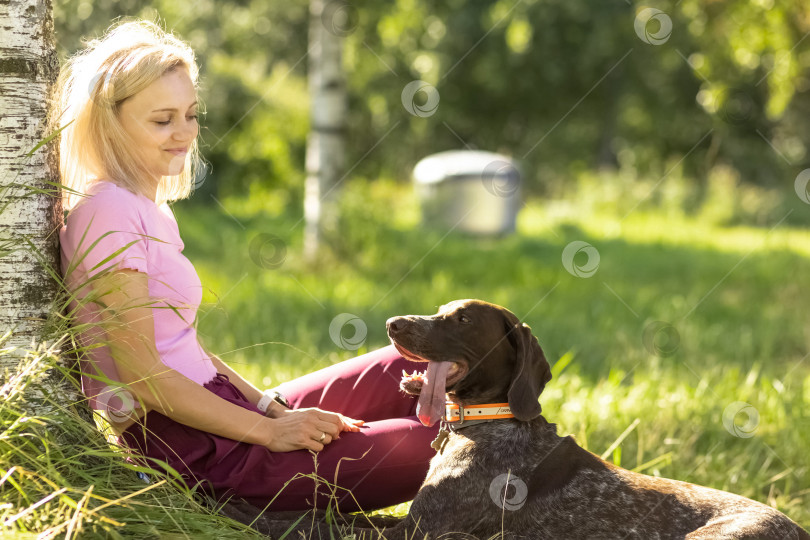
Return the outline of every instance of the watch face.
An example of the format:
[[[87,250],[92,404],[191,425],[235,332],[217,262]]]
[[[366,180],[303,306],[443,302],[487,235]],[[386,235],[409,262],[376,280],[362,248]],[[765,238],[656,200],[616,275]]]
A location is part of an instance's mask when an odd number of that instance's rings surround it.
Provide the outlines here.
[[[275,401],[284,406],[288,408],[290,408],[290,406],[288,400],[281,394],[277,392],[275,392],[274,399]]]

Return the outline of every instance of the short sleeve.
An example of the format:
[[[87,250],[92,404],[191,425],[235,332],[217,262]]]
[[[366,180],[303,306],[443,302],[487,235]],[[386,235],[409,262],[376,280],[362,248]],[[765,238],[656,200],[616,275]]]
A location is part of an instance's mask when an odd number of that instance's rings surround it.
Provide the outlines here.
[[[147,273],[147,254],[148,240],[141,215],[139,197],[123,188],[112,186],[83,200],[71,211],[66,219],[65,236],[68,246],[73,252],[70,258],[71,267],[82,270],[89,278],[106,269],[131,269]]]

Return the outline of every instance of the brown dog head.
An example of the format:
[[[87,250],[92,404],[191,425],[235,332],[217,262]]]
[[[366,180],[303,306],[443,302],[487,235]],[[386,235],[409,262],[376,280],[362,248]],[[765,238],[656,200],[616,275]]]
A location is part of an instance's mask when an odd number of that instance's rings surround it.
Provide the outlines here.
[[[521,323],[515,315],[503,307],[479,300],[457,300],[441,307],[436,315],[428,316],[410,316],[393,317],[387,321],[388,335],[403,357],[415,361],[428,362],[426,381],[406,383],[401,387],[407,392],[419,395],[420,421],[431,426],[442,417],[445,405],[445,393],[454,401],[466,405],[508,401],[515,418],[525,421],[533,419],[541,413],[538,397],[551,377],[550,367],[538,342],[527,325]]]

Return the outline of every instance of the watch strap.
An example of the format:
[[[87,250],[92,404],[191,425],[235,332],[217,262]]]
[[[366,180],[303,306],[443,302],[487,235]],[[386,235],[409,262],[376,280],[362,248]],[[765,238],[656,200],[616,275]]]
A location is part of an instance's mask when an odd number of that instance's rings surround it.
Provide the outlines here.
[[[265,390],[262,396],[257,404],[257,408],[263,413],[266,413],[268,408],[273,401],[275,401],[284,406],[289,408],[289,405],[286,399],[278,392],[274,390]]]

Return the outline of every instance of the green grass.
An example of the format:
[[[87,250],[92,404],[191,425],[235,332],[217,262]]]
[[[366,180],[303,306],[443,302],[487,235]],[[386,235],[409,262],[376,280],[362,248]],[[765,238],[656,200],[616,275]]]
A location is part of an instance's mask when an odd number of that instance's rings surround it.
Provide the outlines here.
[[[175,206],[187,254],[208,289],[197,327],[205,344],[260,385],[269,386],[388,343],[384,323],[393,314],[432,314],[439,305],[456,298],[482,298],[508,307],[532,327],[552,364],[566,357],[541,398],[546,418],[559,424],[560,433],[573,433],[586,448],[600,455],[638,418],[638,424],[608,457],[625,467],[732,491],[776,506],[810,528],[810,475],[806,450],[810,445],[810,348],[808,300],[810,296],[810,232],[778,223],[784,215],[761,227],[723,227],[685,214],[642,209],[629,213],[561,201],[532,201],[521,211],[517,235],[486,239],[420,227],[417,204],[407,187],[381,181],[374,183],[356,182],[344,192],[344,217],[338,232],[330,233],[320,260],[308,264],[300,258],[302,231],[297,209],[286,211],[273,204],[273,193],[223,201],[227,214],[218,205],[192,200]],[[601,263],[592,278],[575,277],[566,271],[561,260],[564,247],[574,240],[586,241],[598,249]],[[343,350],[329,338],[331,319],[346,311],[365,322],[369,335],[358,352]],[[276,235],[287,244],[286,258],[279,268],[261,268],[250,259],[249,243],[259,233]],[[760,416],[753,438],[735,437],[723,424],[724,410],[736,402],[750,403]],[[679,341],[673,354],[655,354],[655,344],[667,350],[666,333],[654,334],[656,320],[670,324]],[[749,416],[742,411],[731,419],[744,428]]]
[[[49,393],[54,385],[47,380],[67,374],[57,353],[69,347],[69,340],[60,340],[50,346],[28,351],[17,372],[11,375],[0,388],[0,538],[214,538],[260,538],[255,532],[202,506],[189,490],[181,486],[171,474],[127,463],[119,449],[110,445],[102,434],[86,417],[77,406]],[[11,348],[3,348],[7,335],[0,337],[0,356],[12,354]],[[137,470],[153,476],[149,485],[136,477]],[[32,405],[33,396],[38,396],[37,405]]]
[[[267,387],[388,343],[384,324],[387,317],[407,313],[430,314],[449,299],[477,297],[507,306],[532,327],[553,367],[554,377],[540,398],[546,418],[558,424],[560,434],[573,434],[583,446],[627,468],[725,489],[771,504],[810,529],[810,475],[807,458],[810,436],[810,342],[806,295],[810,288],[810,232],[787,224],[807,221],[810,206],[793,206],[783,212],[775,204],[760,227],[732,225],[734,213],[713,198],[710,212],[684,213],[666,202],[633,206],[648,190],[635,187],[632,198],[614,194],[611,201],[589,188],[588,195],[549,201],[531,200],[520,214],[517,234],[499,238],[479,238],[420,227],[418,207],[408,187],[385,181],[370,183],[355,180],[345,188],[341,226],[329,235],[316,262],[302,261],[300,209],[286,206],[284,196],[256,191],[249,197],[221,200],[223,206],[200,197],[174,205],[186,251],[206,287],[197,327],[204,344],[259,385]],[[0,401],[0,524],[0,535],[28,538],[50,530],[57,536],[81,527],[80,537],[179,538],[246,537],[245,528],[210,512],[163,476],[168,481],[148,486],[135,479],[133,469],[73,407],[59,406],[45,418],[27,415],[27,395],[36,388],[39,371],[55,363],[55,355],[41,351],[28,358],[31,371],[5,384]],[[563,268],[562,251],[572,241],[587,241],[599,251],[601,265],[591,278],[574,277]],[[358,351],[346,351],[330,339],[330,322],[342,312],[357,315],[367,327],[367,339]],[[286,257],[278,268],[261,268],[250,256],[250,243],[260,234],[274,235],[286,244]],[[745,412],[728,416],[735,403],[748,403],[759,415],[752,437],[737,437],[749,417]]]

